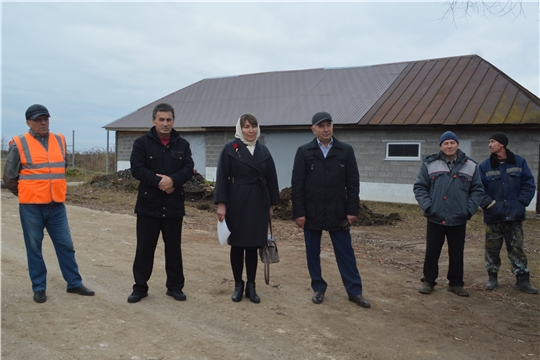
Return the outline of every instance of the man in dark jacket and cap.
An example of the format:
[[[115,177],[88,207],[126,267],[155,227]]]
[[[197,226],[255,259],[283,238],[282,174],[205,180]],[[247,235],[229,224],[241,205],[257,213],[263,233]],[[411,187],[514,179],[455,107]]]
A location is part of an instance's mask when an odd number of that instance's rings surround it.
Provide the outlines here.
[[[292,176],[292,194],[293,216],[297,225],[304,230],[308,268],[314,293],[311,301],[317,305],[323,302],[327,284],[323,278],[320,261],[322,231],[327,230],[331,238],[339,270],[350,301],[364,308],[369,308],[370,304],[362,295],[362,283],[351,242],[350,226],[356,219],[359,213],[359,172],[353,148],[333,137],[333,125],[331,115],[326,112],[317,112],[312,119],[312,130],[316,137],[314,140],[298,148],[295,158]]]
[[[422,209],[427,220],[426,241],[426,249],[423,270],[422,286],[417,290],[423,294],[429,294],[434,290],[439,273],[438,265],[441,252],[446,238],[448,247],[449,261],[447,276],[449,282],[448,290],[459,296],[469,296],[469,292],[464,287],[463,275],[464,271],[464,250],[467,221],[474,215],[477,210],[483,195],[483,189],[476,163],[459,149],[459,140],[455,133],[448,131],[441,135],[439,142],[440,151],[425,158],[413,187],[416,200]]]
[[[183,217],[185,213],[184,203],[185,197],[183,186],[193,175],[194,164],[189,142],[182,138],[177,131],[173,129],[175,114],[171,105],[163,103],[155,106],[152,117],[153,127],[144,135],[135,140],[130,160],[132,176],[140,181],[135,209],[137,216],[136,232],[137,238],[137,245],[133,268],[134,282],[132,294],[126,299],[130,303],[135,303],[148,295],[148,281],[152,273],[155,251],[160,231],[164,242],[167,295],[179,301],[186,301],[186,296],[182,290],[184,286],[184,279],[181,249],[181,237]]]
[[[501,265],[500,252],[504,240],[512,269],[517,280],[514,286],[517,290],[532,294],[536,294],[540,291],[530,284],[530,275],[527,266],[527,258],[524,251],[524,237],[522,223],[526,218],[526,208],[530,203],[534,196],[536,188],[533,175],[525,159],[507,149],[508,137],[503,132],[496,132],[490,138],[489,143],[490,157],[481,163],[479,168],[485,191],[481,206],[484,211],[484,220],[486,224],[485,247],[485,260],[489,279],[485,286],[488,291],[496,288],[498,284],[497,276]]]

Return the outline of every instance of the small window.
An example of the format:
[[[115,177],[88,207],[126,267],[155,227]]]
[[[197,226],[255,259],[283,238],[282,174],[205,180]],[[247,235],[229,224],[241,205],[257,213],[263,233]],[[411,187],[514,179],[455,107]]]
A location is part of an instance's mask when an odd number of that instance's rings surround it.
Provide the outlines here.
[[[386,160],[398,160],[407,161],[420,160],[421,149],[420,148],[420,142],[387,142],[386,147]]]

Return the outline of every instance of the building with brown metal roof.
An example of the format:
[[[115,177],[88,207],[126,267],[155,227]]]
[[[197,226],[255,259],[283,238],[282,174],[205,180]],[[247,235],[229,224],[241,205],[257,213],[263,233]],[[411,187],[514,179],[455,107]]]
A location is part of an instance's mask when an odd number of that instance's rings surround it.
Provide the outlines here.
[[[539,173],[540,129],[540,99],[490,63],[476,55],[443,58],[350,68],[324,68],[251,74],[220,78],[204,79],[157,100],[105,126],[106,131],[116,131],[117,170],[129,168],[129,156],[134,139],[150,129],[152,109],[160,102],[167,102],[175,108],[176,118],[175,127],[191,143],[197,170],[208,179],[212,179],[221,147],[234,137],[234,126],[241,113],[251,112],[258,118],[262,131],[261,139],[269,148],[275,158],[281,188],[289,186],[294,154],[298,146],[311,140],[310,119],[316,111],[328,111],[334,119],[334,131],[337,138],[354,146],[361,175],[361,199],[414,203],[412,186],[421,164],[422,156],[439,151],[437,141],[443,131],[452,130],[459,136],[461,149],[478,162],[490,156],[487,146],[489,136],[496,131],[506,132],[510,140],[509,149],[525,157],[535,175]]]

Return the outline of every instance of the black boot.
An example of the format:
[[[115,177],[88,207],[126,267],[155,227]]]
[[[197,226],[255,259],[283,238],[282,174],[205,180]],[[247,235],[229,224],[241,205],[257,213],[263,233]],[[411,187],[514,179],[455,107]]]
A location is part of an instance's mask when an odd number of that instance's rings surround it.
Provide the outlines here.
[[[260,303],[260,299],[255,290],[255,283],[246,282],[245,296],[250,299],[251,302],[256,303]]]
[[[236,282],[235,285],[234,291],[232,297],[232,301],[234,302],[238,302],[242,300],[244,289],[244,281],[239,281],[241,282]]]
[[[514,286],[515,289],[531,294],[538,294],[539,290],[531,285],[529,279],[529,273],[526,273],[522,274],[516,275],[517,282]]]
[[[485,285],[485,289],[488,290],[494,290],[498,285],[498,274],[493,272],[488,272],[488,274],[489,278],[487,283]]]

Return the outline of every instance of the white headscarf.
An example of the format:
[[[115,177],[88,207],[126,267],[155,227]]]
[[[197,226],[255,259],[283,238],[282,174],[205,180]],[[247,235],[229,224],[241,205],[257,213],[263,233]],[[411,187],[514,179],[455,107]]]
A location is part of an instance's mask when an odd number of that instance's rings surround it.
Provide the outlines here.
[[[260,136],[260,127],[258,124],[257,129],[257,134],[255,140],[251,142],[246,141],[243,135],[241,124],[240,120],[243,114],[239,117],[239,118],[236,125],[236,131],[235,138],[237,138],[241,140],[247,147],[251,154],[253,155],[255,148],[256,143],[258,139]]]

